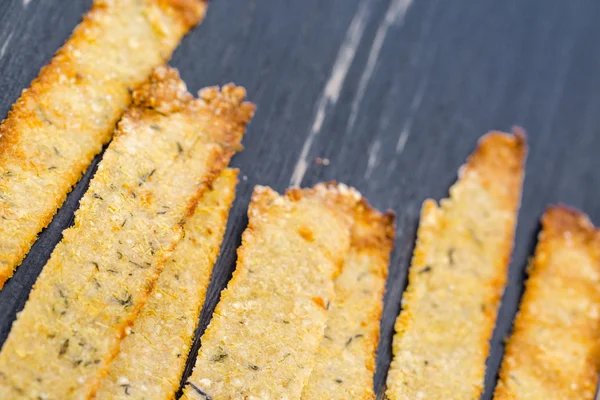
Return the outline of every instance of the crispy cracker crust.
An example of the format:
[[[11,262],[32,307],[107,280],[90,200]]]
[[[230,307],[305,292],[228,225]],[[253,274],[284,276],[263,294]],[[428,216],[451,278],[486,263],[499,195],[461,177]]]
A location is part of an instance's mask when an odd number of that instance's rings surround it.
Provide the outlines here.
[[[39,233],[50,221],[72,187],[79,179],[93,158],[110,139],[118,120],[131,100],[130,90],[144,81],[154,68],[167,60],[183,35],[202,18],[206,5],[200,1],[176,1],[98,0],[66,43],[15,103],[7,118],[0,126],[0,254],[0,289],[25,256]]]
[[[508,341],[499,379],[494,398],[499,400],[510,399],[593,399],[597,384],[597,377],[600,370],[598,349],[600,330],[600,232],[596,229],[585,215],[578,211],[564,206],[548,207],[542,219],[542,229],[535,254],[529,266],[529,276],[520,309],[514,324],[514,331]]]
[[[299,398],[314,364],[316,352],[323,337],[327,314],[326,305],[334,295],[333,278],[337,275],[350,244],[350,233],[354,211],[360,199],[359,193],[345,185],[318,184],[312,189],[289,189],[283,197],[267,187],[256,187],[248,210],[249,224],[242,238],[242,245],[238,250],[237,267],[227,288],[222,293],[211,322],[202,338],[202,343],[194,370],[184,390],[184,399],[206,399],[205,394],[215,399],[228,398]]]
[[[393,244],[395,231],[394,222],[395,216],[391,211],[383,214],[370,207],[364,199],[357,208],[351,238],[351,246],[340,275],[335,281],[335,296],[330,305],[325,336],[320,345],[315,366],[302,394],[302,399],[375,399],[373,385],[376,351],[379,339],[380,320],[383,306],[383,296],[388,269],[389,257]]]
[[[184,26],[191,28],[201,21],[205,14],[208,4],[208,0],[157,0],[162,9],[171,13],[180,19]]]
[[[477,148],[459,172],[459,180],[450,190],[450,198],[442,200],[439,207],[433,200],[424,201],[412,263],[409,273],[409,285],[403,297],[402,310],[395,326],[396,333],[393,346],[394,357],[387,379],[387,395],[390,400],[423,398],[432,399],[453,399],[478,398],[482,390],[487,355],[501,295],[505,284],[508,265],[512,250],[514,233],[521,194],[526,147],[524,135],[518,131],[514,135],[492,132],[481,139]]]
[[[64,399],[92,397],[118,351],[120,343],[147,299],[161,271],[183,233],[181,226],[199,198],[223,169],[239,145],[245,126],[252,114],[253,105],[243,102],[242,93],[231,85],[219,92],[211,88],[211,98],[191,99],[169,114],[135,104],[125,115],[118,125],[118,132],[106,152],[76,214],[74,226],[64,231],[62,241],[58,244],[36,283],[24,310],[20,313],[0,354],[0,398]],[[153,74],[152,85],[143,88],[149,96],[164,105],[180,103],[185,87],[175,70],[161,66]],[[166,93],[159,89],[167,86],[172,88]]]
[[[108,374],[102,381],[95,399],[172,399],[177,391],[193,339],[194,333],[205,298],[206,291],[225,231],[229,210],[235,196],[238,170],[225,169],[221,175],[215,180],[213,190],[206,192],[200,200],[193,215],[188,218],[184,227],[185,234],[160,276],[153,293],[135,321],[130,334],[123,342],[118,355],[111,365]]]

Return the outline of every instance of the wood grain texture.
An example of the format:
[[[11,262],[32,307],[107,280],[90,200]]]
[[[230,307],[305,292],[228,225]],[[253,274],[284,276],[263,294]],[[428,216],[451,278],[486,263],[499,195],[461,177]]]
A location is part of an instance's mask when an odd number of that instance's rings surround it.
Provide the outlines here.
[[[254,184],[270,185],[280,192],[288,186],[309,134],[313,138],[306,152],[307,167],[301,184],[308,187],[318,181],[336,179],[357,187],[377,209],[393,208],[398,215],[395,248],[390,265],[375,384],[380,394],[390,361],[391,339],[414,242],[420,206],[425,198],[443,198],[456,177],[456,170],[473,149],[480,134],[493,129],[510,130],[513,125],[521,125],[528,131],[530,148],[521,210],[509,279],[492,344],[483,399],[491,399],[503,351],[502,340],[509,334],[523,288],[524,268],[535,244],[539,218],[547,204],[562,202],[583,209],[597,225],[600,221],[600,134],[600,52],[596,49],[600,34],[600,2],[589,0],[567,2],[560,0],[464,0],[456,3],[439,0],[304,0],[212,0],[205,22],[184,39],[172,60],[191,89],[233,81],[244,86],[259,108],[244,140],[245,150],[233,159],[232,166],[241,168],[238,196],[231,213],[228,231],[209,291],[200,329],[204,328],[235,265],[235,251],[247,221],[245,215]],[[13,102],[65,40],[90,5],[91,0],[29,0],[3,0],[0,5],[0,114],[3,118]],[[93,171],[88,172],[49,226],[42,234],[21,267],[0,293],[0,340],[4,340],[17,311],[22,308],[31,286],[70,219]],[[329,159],[329,165],[314,163],[317,157]]]

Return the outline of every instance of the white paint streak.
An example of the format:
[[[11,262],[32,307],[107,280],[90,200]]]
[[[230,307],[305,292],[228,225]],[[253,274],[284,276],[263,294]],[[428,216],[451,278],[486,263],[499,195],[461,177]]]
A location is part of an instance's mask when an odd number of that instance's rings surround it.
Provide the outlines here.
[[[317,104],[317,108],[313,122],[290,180],[290,185],[298,187],[302,182],[308,166],[308,157],[311,146],[315,138],[320,132],[328,109],[336,104],[347,74],[356,54],[357,49],[363,35],[366,21],[369,15],[369,6],[367,1],[362,1],[347,31],[343,42],[339,50],[329,78],[321,95]]]
[[[10,32],[9,34],[0,48],[0,60],[4,55],[5,53],[9,43],[12,37],[13,33],[14,32]]]
[[[365,179],[369,179],[374,169],[377,165],[381,146],[381,140],[375,140],[369,151],[367,166],[364,176]]]
[[[386,36],[389,29],[392,25],[399,25],[403,23],[405,15],[413,0],[392,0],[388,7],[382,23],[379,25],[369,53],[366,65],[360,79],[358,88],[351,107],[351,111],[347,126],[346,133],[350,132],[353,128],[358,114],[358,111],[373,73]]]
[[[414,96],[409,109],[409,114],[404,124],[396,146],[396,153],[399,154],[403,151],[409,136],[410,136],[415,116],[421,105],[424,96],[425,90],[428,84],[429,80],[429,74],[427,74],[421,81]]]
[[[403,129],[399,137],[396,148],[396,152],[397,154],[401,154],[404,150],[407,141],[410,134],[410,131]]]

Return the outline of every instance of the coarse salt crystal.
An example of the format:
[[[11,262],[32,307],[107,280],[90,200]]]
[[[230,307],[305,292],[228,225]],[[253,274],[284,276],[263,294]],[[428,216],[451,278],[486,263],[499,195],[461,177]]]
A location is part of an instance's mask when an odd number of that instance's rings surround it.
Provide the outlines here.
[[[211,387],[212,383],[209,379],[205,378],[204,378],[199,381],[200,385],[204,387],[209,388]]]

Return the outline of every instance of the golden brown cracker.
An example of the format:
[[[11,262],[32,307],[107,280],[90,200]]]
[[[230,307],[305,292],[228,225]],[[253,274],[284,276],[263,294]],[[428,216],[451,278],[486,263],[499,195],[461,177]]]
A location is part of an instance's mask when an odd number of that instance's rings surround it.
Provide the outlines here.
[[[499,379],[494,398],[499,400],[510,399],[579,400],[594,399],[599,368],[598,340],[600,336],[600,233],[582,212],[562,206],[548,207],[542,219],[542,228],[535,254],[529,265],[529,276],[519,312],[514,323],[514,331],[508,340]]]
[[[442,200],[439,206],[432,200],[426,200],[423,205],[417,239],[409,274],[409,283],[402,300],[402,310],[395,326],[396,333],[393,344],[393,359],[387,380],[387,395],[390,400],[411,399],[454,399],[479,398],[482,389],[487,355],[501,296],[505,283],[521,195],[526,146],[524,136],[519,131],[514,135],[494,132],[482,137],[477,148],[459,172],[459,179],[450,190],[450,198]]]

